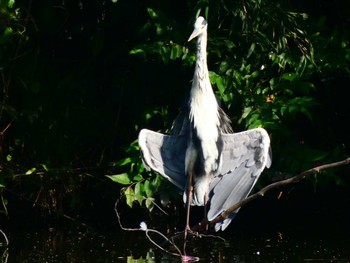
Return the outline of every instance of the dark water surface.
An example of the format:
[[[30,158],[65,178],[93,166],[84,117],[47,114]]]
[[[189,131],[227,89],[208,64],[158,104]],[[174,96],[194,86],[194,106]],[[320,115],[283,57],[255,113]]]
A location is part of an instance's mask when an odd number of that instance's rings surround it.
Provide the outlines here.
[[[296,193],[296,196],[303,196],[303,199],[287,199],[281,201],[268,197],[245,207],[225,231],[218,234],[227,241],[209,237],[204,237],[189,240],[186,251],[188,255],[199,257],[201,262],[350,262],[350,220],[348,192],[340,193],[331,190],[329,193],[316,196],[311,195],[307,196]],[[142,262],[181,262],[181,258],[170,256],[162,252],[149,241],[143,231],[129,232],[120,230],[113,207],[115,203],[102,200],[92,209],[87,209],[87,215],[74,220],[65,218],[53,219],[48,217],[44,220],[41,213],[33,212],[32,205],[28,210],[15,205],[10,212],[11,217],[0,222],[0,229],[4,231],[8,237],[10,243],[8,249],[0,246],[0,262],[40,263],[77,262],[82,263],[89,262],[93,263],[104,262],[125,262],[129,263]],[[147,214],[137,213],[132,209],[121,210],[122,222],[128,227],[138,228],[141,220],[148,221],[149,228],[153,229],[158,226],[166,226],[170,220],[184,218],[183,214],[166,217],[152,213],[152,220]],[[156,241],[165,241],[156,235],[151,235]],[[162,244],[163,247],[174,252],[173,247]],[[181,239],[175,242],[182,249]],[[2,235],[0,237],[0,243],[4,243]],[[184,224],[180,220],[179,227]]]
[[[173,257],[163,253],[153,245],[146,237],[144,232],[134,232],[114,231],[102,234],[84,227],[58,228],[46,228],[27,231],[12,229],[8,234],[10,245],[8,250],[0,249],[3,254],[2,262],[36,262],[40,263],[67,262],[182,262],[179,258]],[[187,249],[188,254],[199,257],[201,262],[350,262],[350,236],[346,233],[328,233],[323,237],[322,230],[318,233],[292,233],[274,232],[267,234],[259,233],[255,236],[242,234],[236,236],[226,237],[226,242],[213,238],[205,237],[189,241]],[[133,260],[147,257],[152,258],[147,260]],[[171,246],[165,248],[171,251]]]

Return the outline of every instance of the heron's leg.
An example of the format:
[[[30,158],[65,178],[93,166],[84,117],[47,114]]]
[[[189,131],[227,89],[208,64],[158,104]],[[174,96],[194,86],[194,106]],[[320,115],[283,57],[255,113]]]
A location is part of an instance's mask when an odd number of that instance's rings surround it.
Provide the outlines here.
[[[190,208],[192,201],[192,193],[193,189],[192,180],[192,172],[191,170],[188,174],[188,185],[187,192],[186,209],[186,225],[184,233],[184,239],[186,243],[187,233],[189,231],[190,231],[189,221],[190,213]]]
[[[204,198],[205,198],[204,203],[205,204],[204,207],[204,217],[205,227],[205,231],[208,231],[208,221],[207,217],[208,207],[207,208],[208,204],[207,204],[209,197],[208,199],[208,194],[206,194]]]

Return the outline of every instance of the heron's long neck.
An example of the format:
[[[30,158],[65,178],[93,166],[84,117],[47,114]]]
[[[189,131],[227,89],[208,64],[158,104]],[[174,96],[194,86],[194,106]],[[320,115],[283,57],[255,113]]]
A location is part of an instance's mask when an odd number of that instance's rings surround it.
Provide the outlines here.
[[[210,83],[208,70],[206,60],[206,37],[207,39],[206,31],[199,36],[197,44],[197,54],[195,70],[191,91],[190,108],[190,120],[193,125],[193,134],[200,143],[200,147],[203,160],[205,160],[204,166],[204,170],[207,176],[212,171],[216,170],[218,165],[217,161],[219,157],[218,147],[217,143],[220,135],[219,130],[220,120],[219,122],[218,105]]]
[[[216,99],[212,88],[210,83],[207,62],[206,45],[207,47],[207,33],[203,32],[198,38],[197,47],[197,53],[196,62],[191,91],[191,118],[194,122],[195,126],[202,124],[212,125],[216,127],[218,124],[218,107]],[[208,111],[209,115],[205,115]]]
[[[207,64],[207,53],[206,55],[207,49],[207,32],[203,32],[198,38],[197,43],[197,53],[195,73],[194,80],[196,79],[200,82],[198,83],[193,83],[198,85],[199,89],[200,88],[211,88],[210,85],[199,85],[197,84],[202,83],[209,83],[210,84],[209,76]]]

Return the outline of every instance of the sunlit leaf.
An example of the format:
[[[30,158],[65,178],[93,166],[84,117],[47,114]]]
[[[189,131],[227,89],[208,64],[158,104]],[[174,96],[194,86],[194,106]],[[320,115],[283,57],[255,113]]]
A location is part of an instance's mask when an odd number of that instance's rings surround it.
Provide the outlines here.
[[[134,191],[130,185],[129,187],[127,187],[124,193],[126,198],[126,202],[129,207],[132,208],[133,204],[133,203],[135,200],[135,196]]]
[[[3,36],[8,36],[13,34],[14,32],[12,28],[10,27],[6,27],[3,34],[5,35]]]
[[[128,185],[132,183],[132,181],[130,179],[128,174],[126,173],[121,173],[123,174],[111,175],[105,175],[113,181],[119,183],[119,184]]]
[[[144,190],[143,192],[144,185],[140,182],[136,183],[136,184],[134,188],[135,199],[139,202],[139,203],[141,206],[144,199]]]
[[[25,175],[30,175],[36,171],[37,169],[34,167],[30,169],[25,172]]]
[[[43,164],[41,164],[41,165],[42,167],[46,172],[50,170],[48,168],[47,165]]]
[[[253,114],[252,114],[250,118],[248,120],[248,127],[251,128],[256,128],[261,127],[262,123],[261,122],[260,115],[255,113]]]
[[[133,55],[136,54],[144,54],[145,52],[145,50],[139,48],[133,49],[128,53]]]
[[[149,180],[146,180],[144,183],[144,190],[147,197],[152,197],[153,195],[153,191]]]
[[[132,161],[130,157],[128,157],[123,159],[122,159],[117,162],[116,161],[116,166],[123,166],[131,163]]]
[[[221,73],[226,72],[228,70],[229,66],[227,61],[222,61],[220,64],[220,69],[219,69]]]
[[[7,4],[8,8],[12,8],[15,2],[15,0],[8,0],[8,3]]]
[[[243,109],[243,113],[241,117],[243,119],[247,117],[250,113],[252,111],[252,107],[246,107]]]
[[[157,12],[153,9],[151,8],[147,8],[147,11],[151,18],[153,18],[153,19],[158,17],[158,16]]]

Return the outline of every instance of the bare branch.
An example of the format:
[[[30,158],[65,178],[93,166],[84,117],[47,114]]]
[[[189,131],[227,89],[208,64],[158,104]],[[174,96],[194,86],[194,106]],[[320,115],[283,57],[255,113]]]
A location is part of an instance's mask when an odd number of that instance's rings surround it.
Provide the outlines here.
[[[321,165],[305,171],[293,177],[273,183],[265,187],[258,192],[246,198],[235,204],[214,219],[209,222],[209,224],[214,224],[225,219],[229,217],[230,214],[239,208],[243,206],[252,201],[262,197],[269,191],[286,185],[293,184],[298,182],[306,177],[324,170],[332,168],[346,165],[350,163],[350,158],[345,159],[345,160],[337,162]],[[202,222],[201,224],[194,227],[193,229],[197,229],[206,222]]]
[[[6,245],[5,243],[6,247],[8,247],[9,243],[9,241],[5,233],[6,232],[3,232],[0,228],[0,232],[4,238]]]

